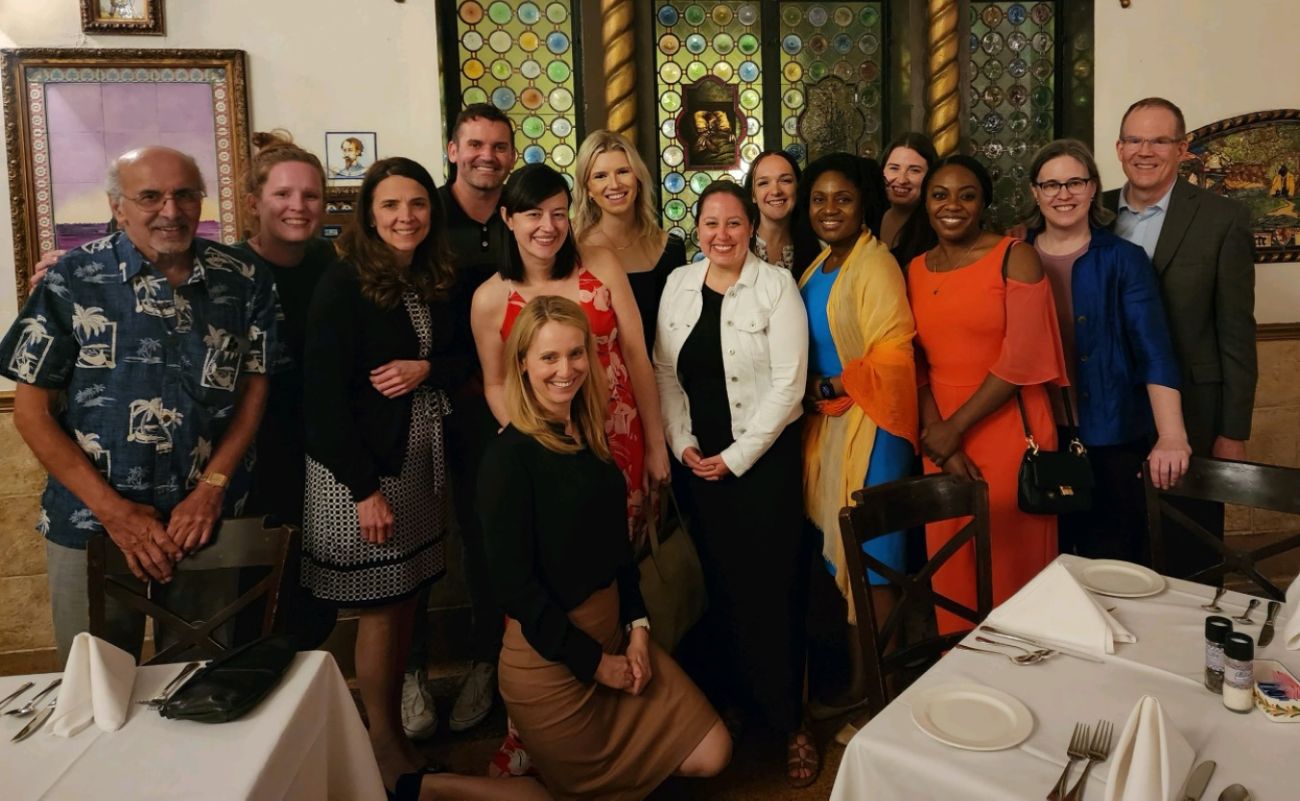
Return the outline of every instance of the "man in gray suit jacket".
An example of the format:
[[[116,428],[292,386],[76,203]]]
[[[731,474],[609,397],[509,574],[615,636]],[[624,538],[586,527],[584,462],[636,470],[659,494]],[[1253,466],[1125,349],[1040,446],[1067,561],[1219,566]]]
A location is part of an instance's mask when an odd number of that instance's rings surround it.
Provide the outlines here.
[[[1254,304],[1254,255],[1248,210],[1241,204],[1178,179],[1178,165],[1188,149],[1183,113],[1176,105],[1162,98],[1147,98],[1132,105],[1123,118],[1116,150],[1127,179],[1124,188],[1106,194],[1105,203],[1117,213],[1114,232],[1146,249],[1161,282],[1162,294],[1184,379],[1182,396],[1185,425],[1194,455],[1243,460],[1250,432],[1257,375]],[[1210,552],[1178,545],[1170,547],[1170,572],[1182,575],[1217,561]],[[1183,510],[1219,537],[1223,535],[1222,504],[1195,504]]]

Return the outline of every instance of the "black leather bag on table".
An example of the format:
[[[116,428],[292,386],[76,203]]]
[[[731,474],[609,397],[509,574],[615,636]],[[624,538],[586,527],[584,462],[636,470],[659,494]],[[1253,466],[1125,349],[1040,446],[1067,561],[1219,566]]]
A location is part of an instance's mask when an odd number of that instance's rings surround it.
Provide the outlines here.
[[[293,643],[281,634],[260,639],[224,654],[199,670],[167,700],[159,710],[162,717],[209,723],[221,723],[236,720],[250,711],[277,686],[296,653]]]
[[[1030,429],[1023,400],[1018,389],[1016,396],[1024,430],[1027,446],[1018,472],[1018,505],[1021,511],[1034,514],[1063,514],[1091,509],[1094,480],[1086,449],[1079,438],[1075,425],[1067,390],[1063,386],[1061,390],[1070,438],[1069,446],[1059,452],[1040,449]]]
[[[651,637],[665,651],[672,653],[682,638],[701,618],[707,606],[707,596],[699,557],[671,490],[664,488],[657,506],[649,516],[647,528],[648,551],[639,562],[640,588],[651,625]]]

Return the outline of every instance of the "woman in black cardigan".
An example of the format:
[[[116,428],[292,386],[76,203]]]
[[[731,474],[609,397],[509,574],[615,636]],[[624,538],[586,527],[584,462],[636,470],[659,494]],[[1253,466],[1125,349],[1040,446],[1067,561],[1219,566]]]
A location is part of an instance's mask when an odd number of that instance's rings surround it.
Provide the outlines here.
[[[377,161],[366,173],[352,223],[337,242],[341,261],[320,280],[309,313],[305,359],[307,478],[303,534],[303,583],[321,601],[361,609],[356,646],[357,680],[369,719],[369,734],[386,784],[391,787],[399,774],[419,768],[424,760],[402,732],[399,709],[401,680],[413,622],[416,592],[444,573],[445,476],[442,419],[451,409],[445,390],[465,379],[469,345],[453,341],[464,328],[454,320],[453,273],[443,229],[443,214],[432,178],[424,168],[407,158]]]

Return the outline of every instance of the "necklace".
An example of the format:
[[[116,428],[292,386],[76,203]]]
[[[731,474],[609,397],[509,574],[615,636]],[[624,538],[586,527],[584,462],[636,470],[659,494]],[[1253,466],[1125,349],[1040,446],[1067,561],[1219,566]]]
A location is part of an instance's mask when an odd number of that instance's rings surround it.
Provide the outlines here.
[[[600,232],[613,249],[620,252],[627,250],[637,243],[638,239],[635,237],[630,241],[622,245],[617,244],[612,235],[603,229]]]
[[[975,241],[967,248],[958,261],[954,262],[948,255],[947,251],[937,248],[935,249],[944,254],[948,262],[947,269],[941,272],[936,271],[936,274],[943,275],[943,277],[932,291],[932,295],[937,295],[943,287],[959,269],[958,265],[964,262],[974,248],[979,242],[979,236]]]

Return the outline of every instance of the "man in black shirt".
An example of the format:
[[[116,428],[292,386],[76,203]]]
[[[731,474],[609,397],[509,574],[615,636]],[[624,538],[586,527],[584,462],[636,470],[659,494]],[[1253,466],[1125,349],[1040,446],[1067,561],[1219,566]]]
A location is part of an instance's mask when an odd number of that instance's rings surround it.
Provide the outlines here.
[[[454,123],[446,152],[453,171],[451,180],[439,189],[457,273],[456,301],[462,305],[458,317],[468,330],[473,292],[506,261],[509,232],[499,212],[501,190],[516,160],[512,123],[499,109],[487,104],[472,104],[460,112]],[[470,380],[452,396],[453,414],[447,419],[448,447],[455,510],[462,541],[464,570],[473,613],[470,649],[472,665],[452,710],[448,725],[454,731],[463,731],[480,723],[490,711],[496,689],[495,669],[503,634],[503,615],[492,598],[481,528],[474,502],[479,462],[484,449],[499,428],[483,397],[481,371],[475,370]],[[403,723],[409,737],[430,736],[437,722],[424,680],[428,651],[428,628],[417,624],[407,676],[403,688]],[[473,335],[466,329],[464,339],[473,349]]]

